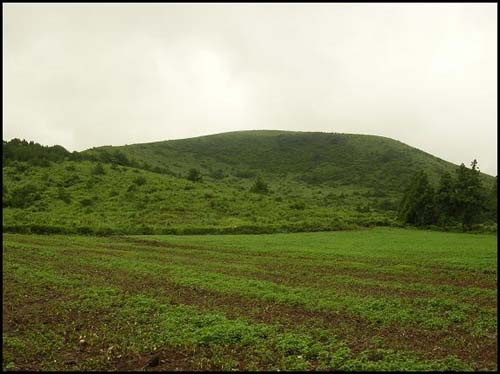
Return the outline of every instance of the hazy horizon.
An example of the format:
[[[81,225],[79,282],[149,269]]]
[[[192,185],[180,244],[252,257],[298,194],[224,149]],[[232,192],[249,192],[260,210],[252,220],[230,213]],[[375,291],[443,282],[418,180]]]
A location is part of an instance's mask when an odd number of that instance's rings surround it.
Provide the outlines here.
[[[121,145],[187,138],[233,131],[266,130],[349,133],[389,137],[456,164],[468,164],[475,157],[482,172],[497,175],[497,4],[323,4],[3,4],[3,139],[23,138],[47,145],[59,144],[71,151],[106,145]]]

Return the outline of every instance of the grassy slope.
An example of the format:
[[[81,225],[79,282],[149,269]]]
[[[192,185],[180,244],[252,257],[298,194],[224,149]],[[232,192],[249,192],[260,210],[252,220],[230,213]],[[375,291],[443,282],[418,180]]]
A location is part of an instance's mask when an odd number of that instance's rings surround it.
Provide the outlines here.
[[[496,243],[494,236],[380,228],[366,231],[239,236],[141,236],[97,238],[85,237],[4,235],[3,368],[72,370],[141,369],[156,353],[160,358],[158,369],[231,369],[428,370],[497,369],[496,316]]]
[[[153,166],[168,166],[172,171],[183,173],[190,167],[201,167],[202,171],[208,174],[211,170],[222,169],[228,174],[248,170],[263,174],[269,177],[282,177],[287,175],[293,178],[316,183],[327,183],[335,185],[354,185],[401,192],[412,175],[420,168],[426,170],[435,182],[444,171],[453,172],[456,166],[422,151],[389,138],[366,135],[277,131],[246,131],[226,133],[187,139],[114,147],[103,147],[103,149],[119,149],[133,158],[149,163]]]
[[[454,165],[392,139],[363,135],[269,131],[244,131],[180,140],[116,147],[133,159],[169,169],[172,174],[160,174],[134,168],[105,166],[106,174],[102,176],[92,176],[91,169],[95,165],[88,161],[56,163],[49,167],[31,167],[23,172],[13,167],[5,167],[3,184],[9,192],[27,184],[35,184],[43,199],[26,208],[4,208],[3,228],[39,225],[62,227],[73,230],[89,228],[93,231],[107,229],[131,233],[179,233],[186,229],[201,231],[207,228],[242,232],[295,231],[348,228],[356,225],[393,224],[402,192],[416,169],[423,168],[435,182],[443,171],[454,171]],[[266,196],[248,192],[256,174],[262,174],[271,187],[271,193]],[[193,183],[184,179],[191,167],[199,167],[204,175],[203,183]],[[61,200],[58,191],[61,187],[70,195],[71,201],[66,203]],[[147,179],[144,185],[134,187],[134,181],[139,175]],[[217,179],[212,173],[221,169],[226,177]],[[104,147],[85,151],[95,153],[111,147]],[[486,185],[494,179],[484,175]]]
[[[127,232],[138,232],[145,227],[156,232],[173,232],[187,228],[231,228],[244,226],[261,227],[297,226],[304,228],[340,228],[355,224],[388,222],[395,214],[387,211],[361,213],[356,211],[357,206],[371,202],[375,206],[380,199],[366,194],[367,188],[308,187],[295,181],[286,182],[274,180],[270,182],[272,194],[262,195],[249,192],[252,180],[232,177],[217,181],[207,178],[201,183],[194,183],[185,179],[126,167],[112,167],[104,164],[105,174],[97,176],[91,174],[95,163],[66,161],[47,168],[31,167],[20,174],[14,167],[4,167],[4,187],[10,192],[20,185],[29,184],[36,185],[42,198],[27,208],[3,208],[3,226],[41,225],[71,228],[85,227],[98,228],[110,228]],[[58,195],[61,188],[72,198],[69,202],[62,201]],[[139,177],[145,178],[145,183],[139,186],[133,182]],[[299,203],[303,204],[303,209],[296,209]],[[87,207],[84,200],[91,200]]]

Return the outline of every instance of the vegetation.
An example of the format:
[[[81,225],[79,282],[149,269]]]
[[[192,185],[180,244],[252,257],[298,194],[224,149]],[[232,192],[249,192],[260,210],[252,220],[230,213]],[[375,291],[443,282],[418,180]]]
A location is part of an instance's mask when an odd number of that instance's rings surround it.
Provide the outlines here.
[[[264,182],[263,178],[260,175],[255,181],[250,190],[251,192],[258,193],[264,193],[264,194],[269,192],[269,188],[268,184]]]
[[[352,186],[368,188],[386,193],[395,192],[400,193],[416,171],[422,169],[427,171],[431,182],[436,182],[444,171],[453,172],[454,165],[397,141],[382,137],[365,135],[279,131],[247,131],[233,132],[187,139],[113,147],[109,146],[96,148],[81,153],[98,157],[103,152],[121,152],[129,159],[139,164],[148,163],[152,167],[167,168],[177,175],[185,175],[189,169],[196,168],[204,175],[210,175],[215,170],[219,170],[226,175],[252,179],[259,175],[266,179],[284,178],[300,182],[310,186]]]
[[[199,170],[195,168],[191,168],[189,171],[187,178],[189,180],[193,182],[197,182],[202,180],[202,176]]]
[[[496,237],[478,232],[497,232],[497,179],[479,172],[475,160],[470,168],[458,167],[391,139],[361,135],[259,131],[250,131],[130,146],[93,148],[82,152],[69,152],[60,146],[48,147],[18,139],[3,143],[3,370],[354,370],[497,370]],[[475,234],[395,228],[405,225],[454,231],[475,230]],[[242,234],[198,236],[194,234]]]
[[[438,185],[444,173],[454,174],[456,166],[391,139],[361,135],[267,131],[247,131],[180,140],[118,147],[103,147],[71,153],[58,146],[48,147],[16,139],[4,143],[3,216],[3,230],[7,232],[117,234],[259,233],[338,230],[372,226],[399,226],[403,222],[418,225],[437,224],[449,230],[461,229],[462,222],[453,218],[459,213],[451,212],[430,218],[428,212],[420,217],[418,203],[408,198],[398,220],[398,210],[405,186],[415,171],[424,169],[428,179],[420,187]],[[487,206],[478,218],[471,210],[472,203],[462,199],[462,210],[466,228],[496,232],[496,180],[478,171],[474,174],[486,192],[481,198]],[[434,194],[433,206],[447,204],[446,184]],[[420,196],[413,181],[414,196]]]
[[[63,147],[58,145],[50,147],[44,146],[41,145],[32,141],[22,140],[15,138],[8,142],[4,140],[3,143],[3,165],[5,166],[11,164],[16,161],[24,161],[37,166],[48,166],[52,162],[63,161],[63,160],[72,158],[72,154]]]
[[[429,225],[435,223],[435,219],[436,213],[434,191],[430,185],[426,174],[422,171],[420,171],[411,182],[404,196],[401,206],[400,217],[404,222],[419,226]]]
[[[491,235],[431,232],[420,230],[378,228],[363,231],[262,235],[188,236],[123,236],[109,237],[4,235],[3,266],[3,368],[9,370],[220,370],[391,370],[434,371],[497,370],[496,278],[496,238]]]
[[[488,193],[482,183],[477,165],[477,160],[473,160],[469,170],[463,163],[456,169],[456,177],[452,178],[450,174],[446,173],[442,175],[439,186],[436,193],[429,183],[427,176],[424,171],[418,172],[408,187],[401,204],[400,217],[404,222],[419,226],[433,225],[437,224],[448,225],[453,222],[460,222],[463,232],[471,228],[474,223],[490,218],[497,218],[490,212],[496,212],[496,198],[488,198]],[[492,193],[496,193],[496,181]]]

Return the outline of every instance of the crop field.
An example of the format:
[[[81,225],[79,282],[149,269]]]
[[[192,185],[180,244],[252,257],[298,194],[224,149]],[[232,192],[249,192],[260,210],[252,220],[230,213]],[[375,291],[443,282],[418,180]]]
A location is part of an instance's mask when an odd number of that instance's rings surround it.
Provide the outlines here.
[[[260,235],[136,236],[113,236],[109,237],[3,234],[3,368],[9,370],[386,370],[497,370],[497,236],[490,235],[450,233],[390,228],[378,228],[354,231]]]

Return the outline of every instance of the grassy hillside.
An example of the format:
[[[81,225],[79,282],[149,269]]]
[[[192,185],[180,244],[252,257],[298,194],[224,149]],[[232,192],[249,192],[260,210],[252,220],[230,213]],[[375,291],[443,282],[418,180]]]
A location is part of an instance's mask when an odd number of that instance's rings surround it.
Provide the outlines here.
[[[96,152],[113,149],[122,151],[131,158],[144,162],[152,166],[165,167],[176,173],[185,173],[186,169],[192,167],[199,167],[205,175],[210,175],[220,169],[225,175],[244,176],[252,176],[261,173],[269,177],[281,178],[285,177],[315,185],[327,184],[331,186],[353,185],[382,190],[386,192],[393,191],[401,192],[416,170],[423,169],[428,172],[431,180],[436,181],[444,171],[453,172],[456,166],[417,149],[391,139],[378,136],[346,134],[278,131],[249,131],[233,132],[187,139],[113,147],[96,148],[88,152]]]
[[[320,187],[311,188],[292,180],[288,181],[271,180],[269,194],[257,194],[249,191],[254,180],[243,178],[230,177],[215,181],[208,178],[201,182],[192,182],[186,179],[128,167],[103,165],[104,174],[95,175],[93,171],[97,164],[89,161],[66,161],[43,168],[28,165],[19,170],[19,165],[4,167],[4,202],[23,192],[26,196],[18,205],[3,207],[3,228],[16,228],[30,227],[35,231],[55,230],[86,233],[110,230],[126,233],[179,233],[189,230],[193,232],[216,232],[222,230],[226,232],[257,232],[336,229],[365,224],[388,224],[396,212],[387,209],[396,205],[389,197],[373,197],[368,189]],[[387,199],[389,206],[382,205]]]
[[[200,233],[318,231],[373,225],[394,225],[400,199],[409,179],[419,169],[424,169],[435,182],[443,171],[453,172],[456,166],[394,140],[376,136],[272,131],[244,131],[180,140],[115,147],[102,147],[72,154],[61,148],[22,145],[5,147],[3,174],[3,228],[8,231],[87,233]],[[251,193],[251,187],[259,174],[269,186],[269,193]],[[203,179],[195,183],[185,178],[191,168],[200,169]],[[483,175],[485,184],[493,182],[493,177]],[[43,163],[45,153],[50,155]]]
[[[77,236],[43,236],[6,234],[4,238],[3,297],[3,369],[28,370],[140,370],[157,358],[152,370],[259,370],[452,371],[497,369],[496,270],[496,238],[492,236],[378,228],[362,231],[265,235],[187,236],[121,236],[101,238]]]

